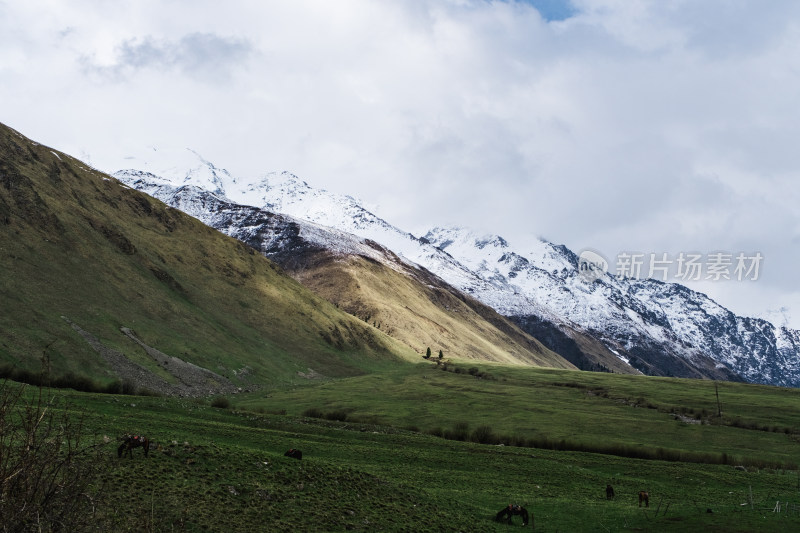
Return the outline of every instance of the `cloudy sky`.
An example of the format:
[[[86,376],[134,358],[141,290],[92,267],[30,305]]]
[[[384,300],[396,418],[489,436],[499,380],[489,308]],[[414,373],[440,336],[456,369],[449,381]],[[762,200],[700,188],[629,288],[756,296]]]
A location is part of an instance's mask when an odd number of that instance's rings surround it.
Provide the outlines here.
[[[235,174],[255,177],[268,171],[289,170],[316,187],[353,195],[389,222],[420,235],[433,225],[461,225],[502,235],[521,250],[539,236],[578,251],[589,247],[614,262],[622,251],[676,261],[680,253],[762,255],[757,279],[690,283],[740,315],[765,316],[800,329],[800,283],[796,271],[800,255],[800,104],[800,2],[789,0],[266,0],[13,1],[0,0],[0,121],[38,141],[88,161],[100,170],[113,171],[124,166],[124,157],[152,146],[190,147]]]

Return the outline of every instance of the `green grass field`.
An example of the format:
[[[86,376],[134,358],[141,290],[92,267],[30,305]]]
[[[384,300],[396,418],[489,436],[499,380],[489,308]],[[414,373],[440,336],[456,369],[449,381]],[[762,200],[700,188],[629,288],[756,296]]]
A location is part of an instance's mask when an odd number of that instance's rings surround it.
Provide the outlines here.
[[[720,382],[537,369],[510,368],[492,365],[454,365],[462,372],[443,372],[438,365],[403,366],[396,371],[245,396],[237,401],[242,407],[299,415],[315,410],[331,418],[370,422],[408,428],[437,435],[452,432],[457,424],[471,433],[482,426],[490,428],[500,442],[528,440],[549,441],[577,450],[622,448],[627,455],[637,451],[679,455],[685,460],[705,460],[704,453],[718,458],[727,453],[727,462],[769,462],[777,465],[795,467],[800,460],[800,390]]]
[[[493,522],[493,515],[510,502],[520,503],[533,512],[535,531],[797,531],[800,527],[800,477],[795,469],[721,464],[636,459],[614,455],[451,440],[428,434],[429,427],[449,428],[460,422],[474,428],[488,424],[497,435],[537,434],[583,442],[625,443],[635,447],[729,454],[731,458],[789,463],[798,459],[797,390],[719,383],[722,423],[689,424],[674,419],[668,410],[676,407],[717,413],[713,382],[481,366],[484,378],[442,371],[427,365],[409,365],[392,372],[230,398],[230,408],[213,408],[209,400],[107,395],[54,391],[75,416],[84,416],[84,433],[103,451],[96,485],[110,498],[97,508],[97,520],[118,530],[187,531],[501,531],[522,529],[519,517],[512,528]],[[148,459],[137,449],[132,460],[116,458],[116,438],[123,433],[146,433],[156,444]],[[346,410],[344,422],[300,415],[314,406],[322,413]],[[735,417],[743,427],[749,420],[766,426],[753,429],[723,425]],[[638,508],[637,492],[650,492],[650,508]],[[302,462],[282,456],[291,447],[304,451]],[[605,500],[606,483],[615,486],[616,500]],[[778,501],[782,512],[773,512]]]

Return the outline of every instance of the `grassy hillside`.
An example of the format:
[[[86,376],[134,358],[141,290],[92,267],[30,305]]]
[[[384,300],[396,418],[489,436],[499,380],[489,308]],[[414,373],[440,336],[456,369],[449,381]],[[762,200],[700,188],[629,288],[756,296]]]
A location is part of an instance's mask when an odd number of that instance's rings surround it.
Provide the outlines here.
[[[440,349],[448,358],[573,369],[573,365],[485,305],[459,293],[431,274],[421,270],[413,271],[407,268],[401,272],[379,262],[356,256],[342,257],[325,256],[323,252],[288,271],[299,281],[319,295],[368,322],[417,351],[422,356],[429,347],[435,359]]]
[[[510,502],[525,505],[533,514],[536,531],[796,531],[800,524],[800,479],[794,470],[635,459],[596,454],[452,441],[417,432],[361,422],[340,422],[211,407],[204,402],[181,399],[82,394],[58,391],[73,416],[83,416],[83,430],[89,441],[99,446],[100,457],[96,462],[92,519],[108,530],[193,531],[508,531],[508,525],[494,523],[493,515]],[[116,435],[129,432],[148,435],[156,444],[147,460],[138,449],[131,460],[116,458]],[[637,492],[649,490],[650,508],[638,508]],[[305,454],[300,461],[282,456],[292,446]],[[617,497],[610,501],[605,498],[605,485],[612,484]],[[510,410],[494,402],[496,419]],[[752,389],[749,399],[761,404],[760,390]],[[475,423],[466,409],[460,417]],[[780,501],[782,512],[772,512]]]
[[[166,389],[172,386],[198,393],[304,379],[297,374],[334,377],[357,374],[415,354],[378,330],[342,312],[306,289],[252,249],[143,194],[126,187],[70,157],[30,141],[11,129],[0,125],[0,298],[4,303],[0,318],[0,363],[37,372],[44,357],[55,375],[71,372],[104,382],[142,378],[148,387]],[[187,385],[185,377],[172,370],[184,361],[208,369],[208,390],[196,380]],[[164,356],[160,365],[153,356],[156,350]],[[121,327],[130,328],[132,336],[121,333]]]

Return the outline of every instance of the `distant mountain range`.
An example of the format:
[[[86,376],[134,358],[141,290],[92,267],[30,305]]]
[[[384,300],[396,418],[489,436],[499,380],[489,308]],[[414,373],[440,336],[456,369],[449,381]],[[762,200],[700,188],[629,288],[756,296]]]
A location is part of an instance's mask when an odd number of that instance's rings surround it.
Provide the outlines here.
[[[386,317],[409,294],[395,294],[377,284],[361,291],[343,291],[331,280],[327,286],[325,277],[333,275],[312,258],[326,256],[330,263],[364,261],[378,263],[401,278],[419,280],[476,310],[474,299],[497,312],[488,321],[503,324],[492,333],[513,331],[515,341],[492,352],[472,338],[457,345],[441,334],[419,333],[421,342],[413,343],[409,331],[425,331],[425,327],[398,319],[392,333],[417,349],[438,342],[471,359],[530,361],[542,358],[526,339],[534,338],[581,369],[654,375],[731,380],[800,387],[800,332],[762,320],[737,316],[705,295],[676,284],[654,280],[621,279],[606,273],[593,280],[580,275],[577,255],[565,247],[541,240],[526,244],[524,252],[497,235],[478,235],[464,228],[433,228],[420,238],[405,232],[360,206],[356,199],[313,188],[291,173],[268,173],[256,179],[234,176],[189,150],[170,152],[154,150],[145,158],[126,161],[131,166],[114,174],[120,181],[155,197],[252,246],[279,263],[297,279],[336,304],[347,300],[346,310],[363,318]],[[500,337],[486,337],[486,332],[473,330],[474,335],[495,346]],[[349,282],[362,280],[363,270],[350,268]],[[508,330],[509,320],[518,326]]]

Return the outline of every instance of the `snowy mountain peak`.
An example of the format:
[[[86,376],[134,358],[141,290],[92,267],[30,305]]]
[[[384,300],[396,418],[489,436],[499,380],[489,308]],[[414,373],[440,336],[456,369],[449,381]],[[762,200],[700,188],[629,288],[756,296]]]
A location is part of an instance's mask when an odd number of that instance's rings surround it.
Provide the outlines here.
[[[257,181],[242,188],[243,191],[272,190],[281,195],[289,197],[306,194],[313,192],[312,188],[303,180],[291,172],[285,171],[279,172],[270,172],[264,175]],[[323,189],[319,192],[325,192]]]
[[[290,205],[296,201],[303,199],[307,195],[313,195],[314,191],[306,182],[290,172],[283,171],[281,172],[271,172],[264,175],[259,179],[236,190],[231,192],[231,196],[237,200],[247,204],[283,212],[285,205]]]
[[[236,186],[237,180],[226,170],[215,166],[195,151],[188,148],[178,149],[167,147],[150,147],[146,152],[138,156],[129,156],[125,158],[128,169],[147,172],[175,184],[190,184],[220,195],[225,195],[226,190]]]
[[[446,227],[435,227],[428,231],[426,235],[422,238],[440,249],[445,250],[451,245],[456,242],[463,242],[469,239],[470,231],[466,228],[458,226],[450,226]]]
[[[436,227],[428,231],[424,238],[433,244],[444,250],[449,246],[453,244],[464,245],[466,244],[473,245],[481,249],[490,246],[496,248],[508,248],[508,242],[500,236],[495,234],[491,234],[479,235],[470,229],[460,226],[449,226],[445,227]]]
[[[481,262],[496,263],[504,263],[521,267],[529,264],[533,264],[540,269],[551,272],[577,269],[571,253],[565,247],[553,244],[538,238],[531,238],[526,244],[526,248],[532,251],[526,253],[515,250],[505,238],[495,234],[479,234],[467,228],[466,227],[437,227],[432,229],[422,239],[458,258],[472,268],[480,267]]]
[[[501,249],[508,248],[508,242],[500,236],[496,235],[489,235],[481,239],[476,240],[476,246],[481,249],[485,248],[488,246]]]

